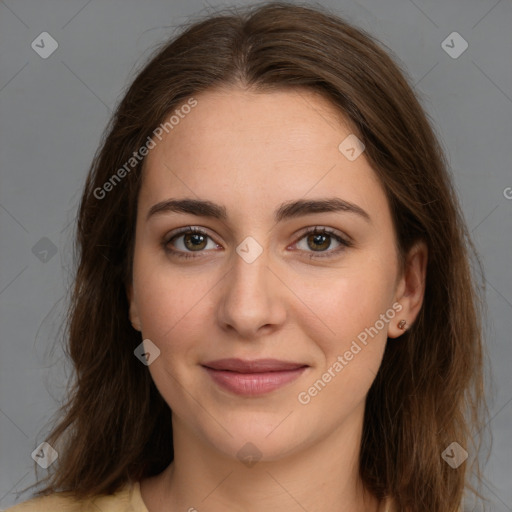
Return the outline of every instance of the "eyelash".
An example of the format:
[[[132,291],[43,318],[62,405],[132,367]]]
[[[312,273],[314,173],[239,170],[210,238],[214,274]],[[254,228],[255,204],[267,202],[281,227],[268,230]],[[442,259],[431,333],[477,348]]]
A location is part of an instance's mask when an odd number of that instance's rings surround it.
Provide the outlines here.
[[[309,257],[310,259],[334,257],[347,248],[352,247],[353,243],[343,238],[332,230],[324,227],[315,226],[314,228],[304,232],[296,243],[311,234],[324,234],[333,238],[342,245],[337,249],[329,251],[312,251],[312,253]],[[171,237],[166,237],[162,244],[165,251],[173,256],[186,259],[201,257],[199,256],[192,255],[192,252],[185,252],[178,250],[170,249],[169,246],[170,242],[186,234],[196,234],[203,235],[211,239],[211,237],[204,231],[199,228],[192,226],[188,226],[175,233],[173,233]],[[200,253],[204,251],[196,251]]]

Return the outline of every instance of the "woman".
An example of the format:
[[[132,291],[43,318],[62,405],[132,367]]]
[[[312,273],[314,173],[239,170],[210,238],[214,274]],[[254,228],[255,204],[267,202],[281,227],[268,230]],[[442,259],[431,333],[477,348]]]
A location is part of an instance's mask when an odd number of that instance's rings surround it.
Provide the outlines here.
[[[87,179],[78,217],[79,261],[69,319],[69,346],[77,377],[62,418],[46,441],[60,456],[50,468],[50,483],[33,498],[12,511],[85,510],[155,512],[181,510],[299,511],[458,511],[473,468],[478,477],[476,437],[483,424],[482,352],[479,302],[469,265],[470,243],[440,145],[402,71],[369,35],[322,9],[272,3],[199,21],[163,47],[137,77],[120,104]]]

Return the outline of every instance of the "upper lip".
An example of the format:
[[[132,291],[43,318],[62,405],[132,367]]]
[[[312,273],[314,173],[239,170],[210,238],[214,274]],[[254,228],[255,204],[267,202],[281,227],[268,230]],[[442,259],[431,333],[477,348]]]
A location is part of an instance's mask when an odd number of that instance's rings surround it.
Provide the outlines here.
[[[224,370],[242,373],[261,373],[265,372],[293,370],[307,366],[306,364],[294,362],[291,362],[274,359],[245,360],[236,358],[228,358],[207,362],[202,365],[206,367],[217,370]]]

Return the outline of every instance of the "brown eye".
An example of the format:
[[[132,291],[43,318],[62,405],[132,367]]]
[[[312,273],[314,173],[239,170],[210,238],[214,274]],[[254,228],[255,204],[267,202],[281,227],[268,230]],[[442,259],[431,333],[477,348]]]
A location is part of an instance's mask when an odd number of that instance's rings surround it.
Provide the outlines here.
[[[314,250],[318,250],[322,251],[329,248],[331,244],[331,236],[323,234],[314,233],[307,236],[308,246]]]
[[[183,229],[179,232],[169,237],[163,242],[164,250],[173,256],[188,258],[195,257],[192,253],[199,253],[204,252],[204,249],[208,248],[208,243],[210,240],[213,246],[209,248],[215,249],[219,247],[211,238],[208,234],[198,228],[192,227],[188,227]]]
[[[335,232],[327,228],[323,228],[315,227],[314,229],[306,232],[296,244],[300,250],[310,253],[309,257],[312,258],[328,257],[335,256],[348,247],[352,247],[352,243],[345,239]],[[330,250],[333,242],[333,238],[338,247]],[[301,247],[302,240],[305,240],[305,244]]]
[[[188,233],[184,235],[183,234],[184,246],[193,251],[202,249],[206,246],[206,242],[207,236],[201,234],[195,233]]]

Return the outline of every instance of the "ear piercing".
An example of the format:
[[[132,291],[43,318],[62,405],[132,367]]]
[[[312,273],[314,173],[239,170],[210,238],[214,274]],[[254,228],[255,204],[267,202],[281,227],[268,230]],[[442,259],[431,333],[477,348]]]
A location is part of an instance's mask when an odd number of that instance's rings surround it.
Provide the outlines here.
[[[406,321],[402,319],[397,325],[399,329],[406,330],[407,326]]]

